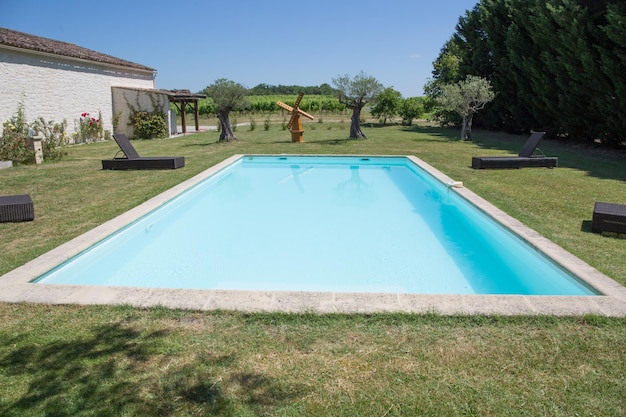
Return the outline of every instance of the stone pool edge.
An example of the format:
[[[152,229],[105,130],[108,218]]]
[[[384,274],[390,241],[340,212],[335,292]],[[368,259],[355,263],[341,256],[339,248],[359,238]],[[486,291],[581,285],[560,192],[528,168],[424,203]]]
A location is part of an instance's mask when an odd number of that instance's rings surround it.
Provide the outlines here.
[[[626,288],[534,231],[415,156],[404,156],[431,175],[450,187],[450,191],[457,193],[539,250],[602,293],[600,296],[555,296],[418,294],[261,291],[204,290],[36,284],[30,282],[53,267],[70,258],[113,232],[139,218],[180,193],[246,156],[316,156],[312,155],[246,155],[233,156],[156,196],[142,204],[69,241],[0,277],[0,302],[19,303],[98,305],[104,304],[143,307],[162,306],[172,308],[203,310],[236,310],[249,312],[262,311],[333,313],[364,313],[385,312],[436,313],[446,315],[467,314],[496,315],[539,315],[572,316],[591,314],[626,317]],[[335,155],[357,157],[393,157],[396,155]]]

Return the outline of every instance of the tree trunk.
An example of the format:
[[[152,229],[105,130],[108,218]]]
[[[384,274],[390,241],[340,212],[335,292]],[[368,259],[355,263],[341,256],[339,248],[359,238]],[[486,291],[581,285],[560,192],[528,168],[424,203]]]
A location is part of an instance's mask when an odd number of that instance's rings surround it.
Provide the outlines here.
[[[221,131],[219,139],[220,142],[228,142],[232,140],[238,140],[238,138],[234,135],[229,118],[229,113],[220,111],[218,114],[218,118],[220,122],[221,126]]]
[[[462,129],[461,136],[463,140],[467,140],[470,141],[471,139],[471,135],[472,123],[473,115],[469,114],[471,115],[463,116]]]
[[[352,117],[351,118],[350,139],[356,139],[363,138],[367,139],[367,137],[362,131],[360,127],[360,116],[362,108],[363,107],[355,106],[353,109]]]

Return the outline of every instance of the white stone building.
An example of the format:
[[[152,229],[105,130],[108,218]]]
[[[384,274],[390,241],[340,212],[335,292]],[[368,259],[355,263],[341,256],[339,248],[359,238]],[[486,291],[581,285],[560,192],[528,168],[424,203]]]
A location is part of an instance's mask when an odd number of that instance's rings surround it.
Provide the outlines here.
[[[23,106],[28,123],[40,117],[49,122],[67,121],[67,129],[70,134],[76,131],[81,115],[88,112],[93,118],[101,114],[104,130],[111,133],[124,133],[132,137],[132,127],[128,125],[129,107],[125,100],[145,106],[140,110],[152,111],[151,103],[158,103],[164,113],[169,114],[169,103],[168,92],[157,90],[155,84],[156,70],[152,68],[87,49],[76,45],[27,34],[0,27],[0,131],[4,122],[16,115],[18,107]],[[115,116],[119,121],[114,132],[113,122]]]

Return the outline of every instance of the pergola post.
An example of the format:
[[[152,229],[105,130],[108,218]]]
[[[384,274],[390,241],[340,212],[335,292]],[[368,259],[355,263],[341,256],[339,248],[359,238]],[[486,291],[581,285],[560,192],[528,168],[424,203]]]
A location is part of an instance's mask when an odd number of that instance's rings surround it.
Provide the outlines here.
[[[181,101],[181,113],[182,127],[182,131],[184,135],[186,132],[186,103],[185,101]]]

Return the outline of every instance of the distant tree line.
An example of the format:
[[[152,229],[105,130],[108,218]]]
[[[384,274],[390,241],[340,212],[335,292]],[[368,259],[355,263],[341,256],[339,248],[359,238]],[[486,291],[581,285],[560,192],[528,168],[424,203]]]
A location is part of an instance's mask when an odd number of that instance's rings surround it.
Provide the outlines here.
[[[455,33],[442,49],[434,64],[433,77],[425,89],[429,98],[435,99],[442,93],[444,85],[461,82],[469,75],[483,77],[490,81],[497,96],[476,116],[475,124],[488,128],[516,132],[535,130],[547,131],[550,135],[588,141],[599,139],[607,143],[621,143],[626,137],[626,3],[622,0],[481,0],[474,8],[459,19]]]
[[[248,95],[252,96],[259,95],[297,95],[302,92],[306,95],[336,96],[338,91],[328,84],[324,83],[319,86],[276,85],[270,85],[262,83],[254,87],[248,89]]]

